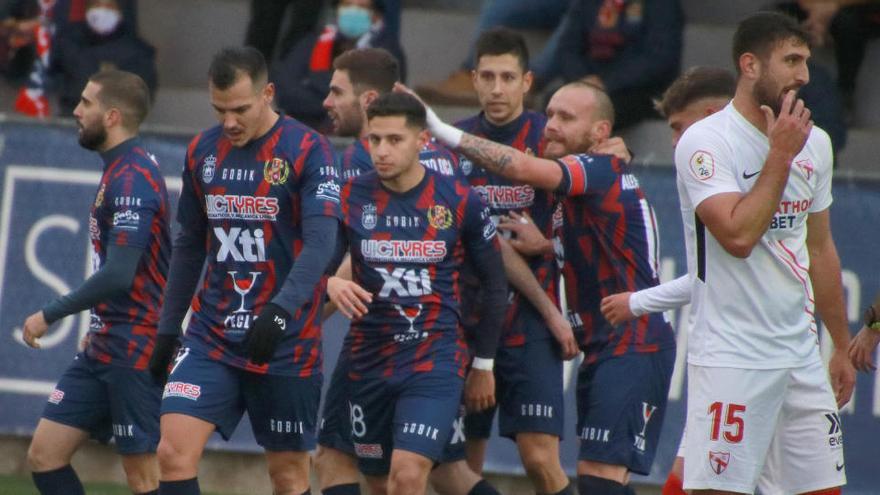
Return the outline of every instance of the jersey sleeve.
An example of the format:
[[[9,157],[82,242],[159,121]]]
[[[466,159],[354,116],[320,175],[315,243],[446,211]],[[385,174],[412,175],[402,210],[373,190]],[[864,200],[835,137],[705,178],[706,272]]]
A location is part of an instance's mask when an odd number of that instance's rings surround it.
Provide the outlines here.
[[[302,217],[317,215],[330,216],[341,219],[340,208],[340,190],[339,175],[330,145],[325,137],[316,134],[311,137],[315,141],[305,150],[306,155],[299,182],[300,192]]]
[[[817,175],[813,202],[809,209],[810,214],[822,211],[830,207],[833,201],[832,192],[833,160],[833,156],[831,140],[828,134],[824,131],[814,127],[813,132],[817,134],[817,157],[819,162],[815,168],[815,172]]]
[[[562,170],[562,179],[555,192],[562,196],[573,196],[603,194],[608,190],[619,177],[619,173],[615,170],[619,167],[618,159],[610,155],[598,155],[581,154],[577,155],[568,155],[556,160]]]
[[[634,316],[640,316],[645,314],[662,312],[676,309],[690,302],[692,282],[690,275],[686,274],[673,280],[645,289],[632,293],[630,300],[630,309]]]
[[[107,204],[112,214],[112,225],[109,235],[110,243],[120,246],[127,246],[145,249],[149,245],[152,234],[151,230],[154,217],[159,214],[163,206],[161,191],[160,177],[154,177],[146,168],[133,164],[127,164],[111,179],[108,189]]]
[[[195,176],[194,172],[196,169],[193,165],[194,162],[190,152],[188,152],[181,176],[182,184],[180,196],[177,207],[176,219],[182,229],[186,229],[190,232],[207,229],[207,219],[202,189]]]
[[[676,172],[694,208],[707,198],[719,194],[733,192],[742,192],[736,178],[734,165],[727,147],[718,135],[701,128],[692,127],[684,134],[676,147],[675,154]]]
[[[497,231],[494,223],[492,222],[489,208],[485,204],[476,192],[472,189],[468,188],[463,225],[463,239],[468,252],[472,255],[485,250],[498,250],[500,253],[500,247],[496,237]]]

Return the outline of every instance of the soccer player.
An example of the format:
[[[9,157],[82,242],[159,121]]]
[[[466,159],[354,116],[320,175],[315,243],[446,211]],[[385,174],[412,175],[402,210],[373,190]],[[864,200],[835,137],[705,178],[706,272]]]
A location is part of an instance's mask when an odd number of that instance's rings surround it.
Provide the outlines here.
[[[226,48],[213,57],[209,71],[211,102],[220,124],[195,136],[187,150],[178,215],[180,233],[176,239],[159,331],[160,341],[150,369],[161,375],[166,369],[183,319],[191,300],[193,313],[163,394],[159,452],[161,494],[198,494],[198,463],[207,440],[215,430],[228,439],[246,410],[257,442],[265,449],[269,473],[275,494],[300,494],[309,491],[309,452],[313,447],[321,385],[320,311],[325,291],[325,271],[332,261],[339,222],[339,177],[329,143],[323,136],[272,109],[273,85],[268,83],[264,57],[254,48]],[[204,281],[193,299],[205,261]]]
[[[675,342],[671,328],[661,315],[646,315],[617,327],[609,324],[599,312],[599,297],[623,290],[636,290],[658,284],[656,227],[653,213],[627,163],[612,154],[605,154],[614,120],[613,108],[605,92],[584,82],[566,84],[553,95],[547,109],[548,120],[544,133],[547,141],[542,159],[466,133],[443,122],[429,111],[430,131],[441,141],[458,150],[488,170],[520,182],[567,196],[563,203],[564,227],[562,236],[565,264],[563,270],[570,316],[586,357],[578,376],[578,433],[580,445],[578,469],[579,492],[606,494],[630,493],[629,471],[647,474],[653,461],[663,417],[674,360]]]
[[[83,488],[70,463],[73,454],[90,436],[104,442],[114,437],[130,489],[136,494],[155,494],[158,486],[158,469],[155,453],[159,438],[159,408],[162,390],[151,378],[147,365],[153,351],[170,254],[169,207],[165,181],[154,158],[143,147],[138,137],[139,126],[149,111],[149,90],[140,76],[117,70],[105,70],[91,76],[73,113],[78,123],[80,146],[100,153],[104,168],[88,221],[94,272],[78,289],[49,303],[25,320],[22,339],[35,349],[51,323],[91,307],[91,327],[81,351],[56,385],[35,431],[27,456],[40,494],[84,494]]]
[[[839,410],[850,398],[856,374],[847,356],[849,333],[844,305],[839,260],[830,229],[832,154],[829,136],[811,123],[810,112],[796,93],[808,81],[809,35],[792,19],[777,13],[760,12],[739,23],[732,45],[738,77],[734,100],[722,110],[692,125],[679,140],[675,153],[681,206],[695,211],[695,276],[691,305],[695,316],[688,346],[688,409],[683,488],[699,493],[752,493],[765,462],[785,493],[838,493],[845,480]],[[819,354],[815,310],[821,313],[835,347],[829,362],[830,384]]]
[[[665,117],[672,132],[672,144],[674,149],[684,131],[694,123],[724,108],[734,96],[736,83],[732,74],[724,69],[709,67],[693,67],[674,81],[655,104],[657,111]],[[681,214],[684,227],[688,273],[671,281],[635,292],[624,292],[603,297],[600,308],[604,317],[615,326],[648,313],[656,313],[676,309],[690,302],[693,270],[695,263],[694,255],[695,231],[693,211],[682,209]],[[684,431],[678,452],[663,489],[663,495],[685,495],[682,485],[684,458]],[[693,314],[687,316],[690,323]]]
[[[365,474],[374,492],[396,494],[424,494],[431,466],[440,459],[458,413],[468,355],[464,344],[459,315],[460,294],[459,275],[466,256],[471,259],[485,283],[486,310],[477,336],[476,353],[465,386],[465,402],[472,410],[481,410],[494,404],[493,363],[505,301],[505,277],[494,225],[477,194],[459,181],[422,166],[418,154],[427,141],[424,107],[411,95],[390,93],[378,97],[368,108],[370,155],[376,170],[359,175],[348,182],[342,192],[343,216],[352,269],[352,281],[333,279],[349,289],[329,292],[331,299],[344,314],[354,316],[351,326],[349,404],[352,437],[360,471]]]
[[[558,493],[570,484],[561,466],[559,456],[559,440],[563,432],[563,359],[571,359],[579,352],[571,328],[554,305],[546,316],[514,289],[509,300],[495,371],[499,411],[499,433],[516,442],[526,471],[538,493]],[[483,33],[477,40],[475,66],[471,76],[482,108],[479,114],[456,123],[456,127],[478,136],[513,147],[528,154],[542,155],[545,115],[523,109],[523,101],[532,84],[532,74],[528,69],[528,51],[522,35],[500,27]],[[487,202],[494,221],[515,214],[528,215],[545,238],[553,235],[553,215],[558,203],[552,192],[513,181],[472,164],[467,158],[462,158],[462,170],[470,184]],[[469,465],[477,472],[481,472],[496,408],[466,416],[466,441]],[[555,301],[559,274],[553,250],[529,258],[529,267],[549,297]],[[464,299],[478,313],[483,304],[475,295]],[[557,316],[561,324],[547,326]]]

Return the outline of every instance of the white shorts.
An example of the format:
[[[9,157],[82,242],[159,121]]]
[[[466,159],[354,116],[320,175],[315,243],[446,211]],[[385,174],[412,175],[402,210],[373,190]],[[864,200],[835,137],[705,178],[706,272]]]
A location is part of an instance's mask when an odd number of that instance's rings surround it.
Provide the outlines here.
[[[846,483],[841,428],[836,402],[823,365],[818,361],[799,368],[763,370],[708,367],[688,365],[688,407],[684,478],[684,489],[713,489],[753,494],[761,475],[763,487],[774,486],[772,493],[762,489],[763,495],[794,494],[841,486]]]
[[[682,433],[677,452],[676,457],[684,458],[685,456],[686,439],[687,427],[687,422],[685,422]]]

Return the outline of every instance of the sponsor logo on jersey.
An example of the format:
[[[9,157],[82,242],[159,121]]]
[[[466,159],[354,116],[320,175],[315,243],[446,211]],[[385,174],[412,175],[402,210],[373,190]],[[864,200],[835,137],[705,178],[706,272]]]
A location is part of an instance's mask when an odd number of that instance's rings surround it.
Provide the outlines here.
[[[390,271],[384,267],[375,267],[374,269],[380,274],[383,279],[383,285],[378,296],[383,297],[387,297],[393,294],[400,297],[417,297],[433,294],[429,269],[425,268],[418,269],[397,267]]]
[[[125,210],[123,211],[119,211],[114,213],[112,222],[114,227],[130,230],[136,230],[139,223],[139,215],[137,212],[130,210]]]
[[[429,208],[427,214],[430,225],[438,230],[446,229],[452,226],[453,220],[453,216],[451,211],[443,205],[434,205]]]
[[[361,252],[365,259],[372,262],[401,262],[434,263],[442,261],[447,256],[447,249],[446,242],[441,240],[396,240],[362,239],[361,244]]]
[[[89,236],[91,240],[100,240],[100,231],[97,220],[94,216],[90,215],[89,218]]]
[[[141,198],[134,196],[119,196],[114,198],[113,204],[118,207],[122,206],[127,207],[140,207],[142,203]]]
[[[248,229],[243,229],[239,227],[234,227],[227,230],[221,227],[214,227],[214,232],[217,239],[220,243],[217,253],[216,260],[222,262],[230,258],[235,261],[259,262],[266,261],[266,255],[264,234],[262,229],[254,229],[253,233]]]
[[[238,271],[229,271],[228,273],[232,281],[232,288],[241,298],[239,306],[232,314],[226,316],[224,323],[227,330],[241,331],[245,331],[249,328],[253,318],[253,314],[246,301],[247,296],[256,284],[261,272],[249,272],[240,276]]]
[[[494,222],[490,221],[483,228],[482,235],[485,240],[490,240],[497,234],[497,229]]]
[[[526,185],[478,185],[472,187],[484,200],[489,206],[498,209],[512,209],[529,207],[534,203],[535,193],[533,187]]]
[[[450,160],[443,158],[436,158],[432,157],[430,158],[421,158],[420,161],[425,168],[433,170],[445,176],[454,176],[454,168],[452,163]]]
[[[106,187],[106,184],[102,183],[97,193],[94,205],[95,209],[103,205]]]
[[[271,185],[282,185],[286,183],[289,175],[289,164],[286,160],[279,158],[274,158],[265,162],[264,171],[264,180]]]
[[[316,190],[316,198],[324,200],[339,203],[340,201],[340,194],[341,188],[335,180],[331,178],[326,181],[319,184]]]
[[[216,158],[212,153],[203,159],[202,170],[202,179],[204,183],[211,183],[215,175],[216,162]]]
[[[414,327],[415,322],[421,314],[423,308],[423,304],[417,304],[413,306],[403,306],[396,303],[394,306],[401,316],[409,322],[409,327],[404,333],[396,333],[393,340],[398,343],[407,343],[425,340],[428,336],[428,332],[416,330]]]
[[[640,185],[638,180],[635,175],[631,174],[621,174],[621,188],[624,190],[634,190],[639,189]]]
[[[65,394],[64,391],[55,388],[49,397],[47,401],[53,404],[59,404],[63,399]]]
[[[195,401],[197,401],[201,394],[201,389],[199,385],[184,382],[174,381],[172,382],[168,382],[165,386],[163,394],[163,398],[174,397],[179,397]]]
[[[377,208],[373,203],[363,205],[362,209],[362,213],[361,222],[363,227],[368,230],[371,230],[375,228],[377,224]]]
[[[207,218],[212,219],[236,219],[262,221],[275,221],[279,212],[278,199],[270,196],[230,195],[223,195],[205,194]]]
[[[385,215],[385,226],[392,228],[419,228],[422,224],[422,218],[420,217],[400,215]]]
[[[702,150],[697,150],[690,159],[689,163],[692,174],[699,180],[707,180],[714,176],[715,169],[714,158],[710,153]]]
[[[354,442],[355,450],[357,457],[364,458],[383,459],[383,450],[381,444],[366,444]]]
[[[710,467],[715,474],[719,475],[725,471],[729,464],[730,460],[730,452],[721,452],[709,451],[708,456]]]
[[[814,167],[811,160],[807,159],[799,160],[795,161],[795,163],[804,175],[808,182],[810,180],[814,172]]]
[[[657,406],[642,402],[642,412],[643,426],[640,432],[634,436],[634,447],[640,451],[645,452],[646,440],[645,436],[647,427],[650,420],[657,409]]]
[[[237,168],[223,168],[221,174],[221,179],[225,181],[242,181],[253,182],[254,180],[255,171],[251,169]]]

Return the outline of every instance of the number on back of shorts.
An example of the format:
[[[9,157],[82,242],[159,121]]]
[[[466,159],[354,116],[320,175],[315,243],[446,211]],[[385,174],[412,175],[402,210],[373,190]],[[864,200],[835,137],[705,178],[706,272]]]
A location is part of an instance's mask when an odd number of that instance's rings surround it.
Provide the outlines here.
[[[713,402],[708,409],[708,414],[710,414],[712,421],[710,436],[711,441],[718,441],[722,434],[721,429],[721,417],[725,416],[725,429],[723,433],[724,440],[730,443],[738,443],[742,441],[744,434],[744,421],[740,414],[746,411],[746,406],[739,404],[725,404],[721,402]]]
[[[349,403],[350,409],[350,417],[352,432],[356,437],[363,437],[366,433],[366,425],[364,421],[364,414],[361,406],[353,403]]]

